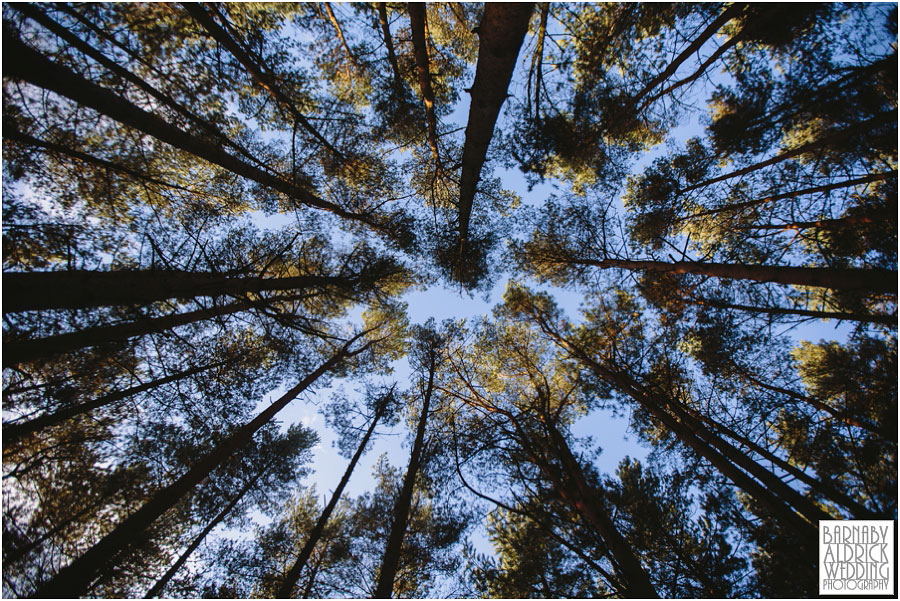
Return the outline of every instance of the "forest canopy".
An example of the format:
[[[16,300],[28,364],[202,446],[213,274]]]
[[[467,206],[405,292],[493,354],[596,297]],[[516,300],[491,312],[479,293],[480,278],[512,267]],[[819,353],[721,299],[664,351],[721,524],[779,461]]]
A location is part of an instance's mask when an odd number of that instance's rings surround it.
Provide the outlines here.
[[[3,5],[3,424],[3,597],[339,597],[664,598],[807,597],[817,595],[819,520],[897,519],[897,4],[859,3],[358,3],[12,3]],[[409,298],[460,304],[502,292],[502,300],[476,318],[412,320]],[[617,445],[622,419],[640,451],[602,468],[603,448]],[[393,434],[401,439],[366,472],[363,458]],[[321,412],[318,423],[292,419],[288,406]],[[325,470],[342,474],[336,486],[315,486]],[[316,459],[325,440],[334,442],[334,462]],[[351,495],[347,483],[368,479],[364,493]]]

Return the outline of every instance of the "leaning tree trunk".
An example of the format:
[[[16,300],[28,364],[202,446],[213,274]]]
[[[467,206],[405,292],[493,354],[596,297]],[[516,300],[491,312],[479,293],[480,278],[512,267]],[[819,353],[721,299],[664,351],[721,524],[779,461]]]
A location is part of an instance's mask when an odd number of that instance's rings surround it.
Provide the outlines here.
[[[14,444],[24,437],[48,427],[55,425],[72,418],[125,399],[135,395],[204,371],[225,365],[231,361],[219,361],[177,372],[170,375],[101,396],[91,401],[60,409],[54,412],[23,422],[4,423],[2,428],[3,448]]]
[[[421,464],[429,408],[434,387],[434,381],[437,358],[432,350],[428,381],[423,398],[423,403],[417,426],[416,435],[400,493],[395,503],[391,527],[380,567],[377,585],[373,597],[381,599],[391,598],[396,574],[400,560],[402,543],[406,532],[415,481]]]
[[[598,490],[588,484],[581,466],[562,435],[551,421],[547,420],[545,424],[557,455],[561,461],[565,475],[574,485],[576,498],[569,501],[575,510],[581,512],[594,526],[614,556],[619,571],[625,582],[624,596],[628,598],[659,598],[649,575],[635,554],[627,541],[617,529],[608,512]],[[560,485],[560,492],[566,491],[567,487]]]
[[[427,137],[437,172],[441,170],[441,163],[437,140],[437,120],[435,112],[435,97],[431,82],[430,63],[427,41],[427,28],[426,5],[422,3],[408,3],[407,8],[409,16],[417,76],[425,108]]]
[[[253,477],[245,485],[238,493],[193,540],[172,565],[146,593],[145,598],[152,598],[160,595],[170,580],[178,571],[211,531],[222,522],[252,487],[256,484],[271,464],[271,461]]]
[[[610,268],[677,273],[687,273],[719,278],[749,280],[763,282],[770,282],[791,285],[828,288],[838,290],[858,290],[879,293],[897,294],[897,270],[874,268],[868,269],[751,265],[681,261],[669,262],[649,260],[607,259],[576,259],[570,262],[606,269]]]
[[[343,159],[343,155],[321,134],[297,108],[293,101],[283,93],[276,83],[273,77],[269,76],[224,28],[214,21],[200,4],[184,3],[184,8],[216,41],[224,47],[243,65],[256,81],[258,85],[267,91],[301,126],[327,149],[336,156]]]
[[[814,187],[795,190],[739,203],[734,203],[711,209],[701,211],[674,219],[677,224],[688,220],[710,216],[724,212],[728,212],[762,205],[794,197],[817,193],[885,180],[892,176],[896,177],[896,170],[887,172],[875,173],[857,178]],[[751,229],[755,226],[747,226],[747,229]]]
[[[246,276],[164,269],[141,270],[93,271],[87,270],[8,272],[2,274],[4,312],[11,312],[56,309],[83,309],[103,306],[142,305],[173,298],[213,297],[229,295],[234,296],[267,291],[308,290],[332,289],[353,292],[362,284],[370,284],[370,278],[365,274],[355,277],[307,275],[288,277],[274,277]]]
[[[639,102],[656,87],[664,82],[676,72],[679,66],[693,55],[729,21],[739,15],[745,9],[746,3],[734,3],[724,11],[715,19],[661,72],[653,79],[645,85],[643,89],[630,100],[634,103]]]
[[[252,301],[241,301],[221,306],[152,318],[147,318],[132,322],[110,326],[102,326],[31,340],[3,342],[3,367],[49,357],[83,348],[114,342],[119,342],[151,333],[160,332],[184,325],[248,310],[258,306],[276,301],[287,301],[302,298],[303,295],[273,298],[263,303]]]
[[[533,2],[521,3],[487,3],[484,8],[484,14],[478,30],[479,47],[475,78],[470,92],[471,102],[462,155],[462,168],[460,178],[459,214],[460,250],[463,251],[468,237],[469,224],[476,188],[500,109],[507,96],[508,88],[533,9]]]
[[[313,192],[247,163],[224,151],[219,146],[183,131],[159,117],[136,106],[121,96],[82,77],[63,66],[48,59],[22,42],[14,32],[4,26],[4,45],[8,48],[4,55],[10,59],[3,61],[4,75],[56,93],[155,138],[178,149],[186,151],[236,174],[275,190],[302,204],[327,211],[346,219],[359,221],[375,229],[385,230],[387,226],[376,221],[372,216],[350,212],[335,204],[322,199]]]
[[[781,315],[792,315],[820,319],[830,319],[871,323],[880,323],[897,327],[898,320],[896,316],[867,313],[849,313],[830,311],[810,310],[776,307],[763,307],[729,303],[708,299],[697,298],[692,296],[685,300],[691,303],[699,305],[722,309],[729,309],[746,312],[767,314],[772,316]]]
[[[378,410],[372,418],[372,422],[362,439],[345,470],[343,476],[332,494],[330,499],[309,534],[307,541],[291,568],[284,576],[284,580],[278,590],[278,598],[290,599],[302,571],[325,530],[326,525],[343,493],[358,462],[371,438],[382,412]]]
[[[348,341],[326,361],[252,420],[234,432],[210,453],[200,459],[184,474],[173,483],[158,491],[139,509],[120,522],[115,528],[36,591],[34,596],[41,598],[71,598],[86,594],[92,582],[120,554],[128,551],[153,522],[175,505],[235,452],[249,442],[256,431],[267,423],[290,402],[326,373],[332,370],[349,357],[363,351],[368,345],[351,353],[350,346],[366,332],[362,332]]]

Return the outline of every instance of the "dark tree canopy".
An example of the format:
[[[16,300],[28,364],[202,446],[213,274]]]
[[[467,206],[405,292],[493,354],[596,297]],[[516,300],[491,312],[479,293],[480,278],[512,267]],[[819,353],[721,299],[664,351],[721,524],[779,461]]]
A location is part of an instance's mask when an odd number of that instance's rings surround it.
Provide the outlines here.
[[[672,598],[815,597],[819,520],[897,519],[897,7],[872,3],[358,3],[12,3],[3,6],[3,593],[5,597],[341,597]]]

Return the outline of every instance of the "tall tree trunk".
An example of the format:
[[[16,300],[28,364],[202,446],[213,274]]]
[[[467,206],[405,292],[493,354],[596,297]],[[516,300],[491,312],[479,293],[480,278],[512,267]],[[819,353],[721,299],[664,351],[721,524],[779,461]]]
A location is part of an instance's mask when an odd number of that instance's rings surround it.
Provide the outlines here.
[[[134,105],[120,96],[82,77],[63,66],[48,59],[22,42],[14,32],[4,25],[4,43],[9,50],[3,54],[10,59],[3,61],[4,75],[54,92],[179,149],[184,150],[234,173],[280,192],[302,204],[334,213],[343,218],[362,222],[372,228],[387,231],[388,225],[379,222],[374,216],[350,212],[280,177],[272,175],[225,152],[218,146],[182,131],[161,118]]]
[[[425,108],[428,141],[435,165],[436,171],[441,171],[441,163],[437,140],[437,120],[434,108],[435,104],[435,98],[431,83],[430,64],[430,58],[428,53],[426,3],[408,3],[407,8],[410,20],[410,24],[417,75]]]
[[[682,411],[678,411],[678,404],[650,394],[628,374],[605,367],[589,353],[569,341],[555,330],[542,316],[538,315],[537,319],[542,330],[560,346],[605,380],[615,385],[661,422],[682,442],[708,461],[726,477],[765,507],[784,524],[806,536],[815,537],[815,525],[821,511],[809,503],[805,503],[800,495],[775,476],[711,433]],[[794,513],[794,505],[803,508],[802,514]]]
[[[377,2],[377,7],[379,23],[393,77],[393,86],[397,92],[402,91],[404,85],[396,55],[390,29],[385,2]]]
[[[210,532],[222,522],[246,494],[251,490],[271,464],[270,462],[252,478],[246,484],[238,493],[193,540],[172,565],[148,591],[144,598],[152,598],[160,595],[171,579],[185,563],[190,556],[199,546]]]
[[[429,375],[423,398],[423,403],[417,426],[416,435],[400,493],[395,503],[390,531],[379,571],[377,586],[373,598],[387,599],[392,597],[395,577],[399,566],[402,544],[407,528],[415,481],[421,464],[427,422],[431,399],[434,388],[434,380],[437,363],[436,351],[432,349],[430,358]]]
[[[861,177],[825,185],[796,190],[740,203],[735,203],[713,209],[706,210],[682,217],[677,218],[673,221],[680,223],[689,220],[761,205],[789,198],[822,192],[885,180],[892,176],[896,176],[896,170],[882,173],[876,173]]]
[[[170,96],[158,90],[147,82],[120,65],[52,19],[47,13],[33,4],[25,3],[18,3],[10,6],[37,22],[87,56],[95,60],[113,73],[136,86],[176,112],[212,135],[221,142],[235,149],[247,158],[265,168],[246,148],[232,140],[214,124],[202,118],[179,103]],[[96,30],[96,26],[90,25]]]
[[[877,268],[864,269],[842,268],[751,265],[678,261],[670,262],[647,260],[604,259],[573,259],[572,263],[597,267],[602,269],[613,268],[674,273],[688,273],[719,278],[748,280],[802,286],[829,288],[837,290],[857,290],[869,292],[897,294],[897,271]]]
[[[363,351],[368,345],[351,352],[350,346],[363,336],[364,332],[350,339],[327,360],[252,420],[238,429],[211,452],[197,461],[188,471],[171,484],[157,492],[140,508],[122,521],[104,537],[38,589],[34,596],[40,598],[71,598],[84,595],[93,581],[118,555],[127,551],[142,535],[150,525],[169,509],[175,505],[235,452],[249,442],[256,431],[267,423],[290,402],[322,376],[341,364],[347,358]]]
[[[4,423],[2,427],[3,445],[4,449],[33,433],[75,417],[128,398],[132,396],[207,370],[222,366],[232,361],[219,361],[177,372],[165,377],[156,379],[145,383],[103,395],[91,401],[60,409],[54,412],[23,422]]]
[[[822,319],[829,319],[875,323],[897,326],[898,321],[896,316],[865,313],[849,313],[774,307],[762,307],[722,302],[708,299],[697,298],[693,296],[686,300],[698,305],[724,309],[732,309],[742,311],[772,315],[794,315]]]
[[[561,461],[566,476],[573,482],[577,497],[574,508],[583,513],[596,528],[614,556],[620,572],[626,583],[624,596],[628,598],[658,598],[658,594],[653,586],[649,575],[611,519],[600,492],[588,484],[580,464],[573,454],[564,438],[550,419],[544,421],[555,450]]]
[[[103,306],[142,305],[173,298],[215,297],[228,295],[234,296],[271,291],[336,289],[349,292],[377,281],[372,275],[364,273],[358,276],[327,276],[307,275],[288,277],[237,276],[219,273],[153,269],[136,271],[91,271],[87,270],[8,272],[2,274],[4,312],[16,312],[55,309],[83,309]],[[381,271],[377,263],[368,267],[376,274]]]
[[[304,294],[285,297],[279,297],[262,302],[250,301],[240,301],[226,305],[146,319],[110,326],[98,326],[79,331],[55,335],[32,340],[3,342],[3,366],[13,365],[106,343],[119,342],[147,334],[169,330],[180,326],[244,311],[277,301],[288,301],[303,298]]]
[[[802,145],[796,148],[785,151],[773,157],[757,163],[687,187],[678,191],[679,194],[691,191],[716,183],[744,175],[803,154],[826,147],[830,144],[850,136],[864,131],[882,123],[895,122],[897,118],[897,111],[885,111],[885,112],[864,122],[852,125],[824,136],[819,139]]]
[[[714,429],[761,456],[806,485],[812,490],[833,502],[842,506],[851,511],[855,519],[879,519],[878,515],[865,507],[851,497],[827,483],[821,481],[780,457],[768,449],[754,442],[745,436],[701,413],[693,410],[692,415]]]
[[[216,23],[199,3],[184,3],[183,7],[214,39],[228,50],[241,65],[245,67],[260,87],[264,89],[310,134],[332,153],[340,159],[344,159],[344,155],[333,146],[309,121],[297,108],[293,101],[283,93],[272,76],[268,75],[263,69],[225,28]]]
[[[281,598],[292,598],[292,592],[296,585],[301,573],[323,533],[328,521],[342,494],[344,489],[365,449],[383,412],[382,405],[375,413],[369,426],[348,465],[337,487],[334,491],[328,503],[312,529],[304,546],[301,550],[296,561],[286,574],[283,582],[278,589],[277,596]]]
[[[464,251],[468,235],[469,224],[476,188],[501,107],[507,96],[509,83],[513,73],[520,48],[524,40],[533,8],[533,2],[517,3],[486,3],[479,31],[479,47],[475,78],[471,90],[471,100],[462,158],[460,181],[459,213],[460,251]]]
[[[729,21],[739,15],[745,9],[746,3],[735,3],[726,9],[715,19],[661,72],[653,79],[645,85],[643,89],[632,98],[632,102],[636,103],[641,101],[647,94],[674,74],[680,65],[693,55]]]

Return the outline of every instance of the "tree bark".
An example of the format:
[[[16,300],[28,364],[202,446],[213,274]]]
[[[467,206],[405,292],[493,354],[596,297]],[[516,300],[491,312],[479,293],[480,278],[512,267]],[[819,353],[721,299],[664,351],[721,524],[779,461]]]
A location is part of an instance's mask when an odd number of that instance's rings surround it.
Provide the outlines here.
[[[351,353],[350,346],[364,335],[364,331],[348,341],[327,360],[252,420],[227,437],[216,449],[200,459],[184,474],[171,484],[157,492],[139,509],[123,520],[109,533],[82,555],[73,561],[37,590],[33,597],[42,598],[71,598],[84,595],[97,575],[121,553],[125,552],[138,541],[149,526],[164,513],[175,505],[235,452],[249,442],[255,432],[269,421],[290,402],[322,376],[336,367],[349,357],[363,351],[368,345]]]
[[[148,591],[145,595],[147,599],[159,596],[171,579],[178,571],[211,531],[222,522],[252,487],[258,482],[267,467],[259,471],[239,492],[226,506],[193,540],[172,565]]]
[[[475,77],[471,90],[471,101],[462,158],[459,205],[460,251],[463,252],[467,241],[471,211],[477,185],[499,112],[505,100],[520,48],[524,40],[533,8],[533,3],[486,3],[479,31],[479,48]]]
[[[309,534],[306,542],[300,552],[297,559],[286,574],[283,582],[276,593],[278,598],[292,598],[292,593],[301,573],[323,533],[328,521],[342,494],[344,489],[350,478],[370,439],[381,416],[382,411],[378,410],[374,415],[370,424],[348,465],[337,487],[334,491],[327,505]]]
[[[60,423],[74,417],[117,402],[132,396],[204,371],[225,365],[230,361],[219,361],[177,372],[173,374],[122,390],[113,392],[99,397],[91,401],[60,409],[54,412],[23,422],[4,423],[2,429],[2,436],[4,449],[25,437],[35,432]]]
[[[432,349],[430,358],[429,375],[423,398],[423,403],[417,426],[416,435],[400,493],[395,503],[391,527],[379,571],[377,586],[373,598],[388,599],[392,597],[395,577],[399,566],[402,544],[407,528],[415,481],[421,464],[427,422],[431,399],[434,388],[434,380],[437,363],[436,351]]]
[[[304,295],[286,296],[261,302],[245,301],[182,313],[177,313],[154,318],[146,318],[131,322],[109,326],[99,326],[77,331],[31,340],[3,342],[3,367],[31,361],[106,343],[117,342],[156,332],[160,332],[184,325],[249,310],[255,307],[274,302],[301,299]]]
[[[63,66],[48,59],[22,42],[14,32],[4,25],[4,43],[9,50],[3,54],[9,59],[3,61],[4,75],[56,93],[179,149],[184,150],[234,173],[282,193],[301,204],[327,211],[346,219],[362,222],[372,228],[387,232],[388,224],[381,223],[373,216],[350,212],[321,198],[314,193],[242,161],[215,145],[182,131],[156,115],[147,112],[107,89],[87,80]]]
[[[4,312],[16,312],[55,309],[83,309],[103,306],[144,305],[163,300],[175,298],[234,296],[271,291],[305,290],[329,288],[351,292],[362,284],[368,284],[374,280],[368,273],[356,277],[307,275],[288,277],[237,276],[217,273],[151,269],[130,271],[91,271],[87,270],[8,272],[2,274]],[[377,274],[379,269],[370,269]]]
[[[677,261],[669,262],[646,260],[600,259],[573,259],[572,263],[587,265],[603,269],[614,268],[675,273],[688,273],[719,278],[748,280],[764,282],[771,282],[790,285],[829,288],[837,290],[858,290],[867,292],[897,294],[897,271],[877,268],[866,269],[753,265]]]
[[[428,141],[437,172],[441,170],[441,163],[437,140],[437,120],[434,108],[435,104],[435,98],[431,82],[430,65],[430,60],[428,52],[427,37],[426,5],[422,3],[408,3],[407,7],[409,16],[417,75],[425,107],[427,134]]]

